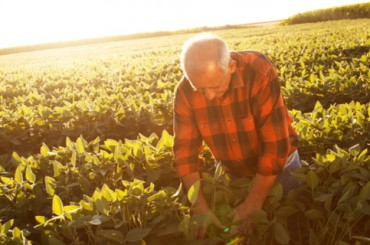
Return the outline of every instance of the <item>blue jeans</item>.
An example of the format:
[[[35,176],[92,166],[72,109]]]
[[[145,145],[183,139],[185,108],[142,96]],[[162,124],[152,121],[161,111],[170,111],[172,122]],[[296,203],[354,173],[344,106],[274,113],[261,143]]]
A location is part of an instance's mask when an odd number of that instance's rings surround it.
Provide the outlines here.
[[[282,184],[283,188],[283,196],[287,196],[285,195],[291,190],[298,187],[300,184],[300,182],[296,180],[291,176],[290,172],[296,169],[301,167],[301,163],[298,151],[296,151],[289,155],[284,168],[282,172],[277,176],[277,180]]]

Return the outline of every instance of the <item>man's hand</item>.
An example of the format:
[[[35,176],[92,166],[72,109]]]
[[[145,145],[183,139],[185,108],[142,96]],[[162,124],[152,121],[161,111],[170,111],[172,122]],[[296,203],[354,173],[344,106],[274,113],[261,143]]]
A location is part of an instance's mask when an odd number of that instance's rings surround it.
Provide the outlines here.
[[[233,224],[241,224],[238,226],[233,226],[231,230],[232,234],[238,233],[247,237],[253,233],[253,228],[248,219],[251,214],[257,211],[262,208],[264,202],[276,180],[276,176],[265,176],[257,174],[254,179],[249,193],[243,202],[239,206],[235,208],[234,212],[232,213],[233,217]]]
[[[252,205],[247,202],[244,202],[238,206],[234,211],[232,214],[233,216],[233,224],[239,224],[237,225],[233,225],[231,228],[231,234],[237,234],[242,235],[246,237],[250,236],[253,232],[253,227],[249,221],[248,222],[249,215],[261,209],[257,206]]]

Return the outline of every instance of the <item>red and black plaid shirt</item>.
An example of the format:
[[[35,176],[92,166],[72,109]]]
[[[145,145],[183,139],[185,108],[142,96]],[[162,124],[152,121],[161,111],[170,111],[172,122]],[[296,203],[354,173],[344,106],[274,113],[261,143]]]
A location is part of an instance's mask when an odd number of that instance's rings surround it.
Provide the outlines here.
[[[208,101],[204,94],[194,91],[188,80],[184,77],[177,86],[174,101],[174,145],[175,165],[179,176],[183,176],[200,170],[201,162],[199,155],[202,150],[202,141],[206,143],[216,160],[234,160],[225,168],[236,174],[243,176],[258,173],[262,175],[274,175],[281,172],[289,155],[297,149],[298,136],[291,125],[292,119],[284,102],[280,88],[280,84],[275,67],[266,56],[256,51],[245,51],[241,52],[231,52],[231,58],[235,60],[237,64],[236,72],[232,76],[229,87],[222,98],[216,98]]]

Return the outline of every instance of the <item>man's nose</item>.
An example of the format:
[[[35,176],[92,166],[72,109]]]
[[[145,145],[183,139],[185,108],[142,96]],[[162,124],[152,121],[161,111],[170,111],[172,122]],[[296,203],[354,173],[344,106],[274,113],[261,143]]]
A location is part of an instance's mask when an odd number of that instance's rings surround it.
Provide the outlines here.
[[[208,100],[213,100],[214,99],[216,95],[215,91],[209,90],[211,89],[206,89],[205,92],[205,94]]]

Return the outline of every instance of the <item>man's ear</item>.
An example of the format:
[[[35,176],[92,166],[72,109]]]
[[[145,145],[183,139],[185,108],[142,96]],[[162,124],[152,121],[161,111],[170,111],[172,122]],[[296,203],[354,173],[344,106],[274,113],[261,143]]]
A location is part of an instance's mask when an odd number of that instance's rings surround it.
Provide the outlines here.
[[[232,73],[234,73],[236,70],[236,61],[231,58],[230,57],[229,67],[229,71]]]

